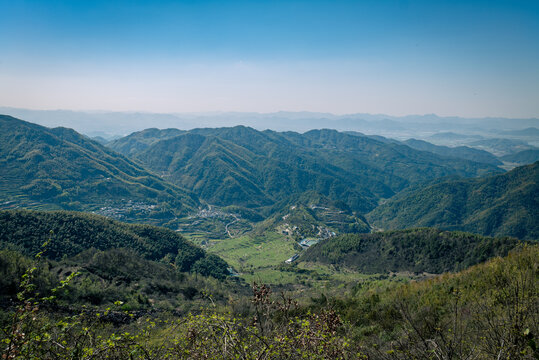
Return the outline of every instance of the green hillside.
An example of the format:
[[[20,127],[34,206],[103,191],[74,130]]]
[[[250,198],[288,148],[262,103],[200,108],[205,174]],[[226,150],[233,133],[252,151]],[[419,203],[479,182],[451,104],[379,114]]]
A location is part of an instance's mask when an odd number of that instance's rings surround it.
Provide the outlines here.
[[[13,281],[19,267],[32,266],[30,260],[12,251],[0,251],[0,271],[11,277],[0,277],[5,303],[16,304],[0,310],[0,341],[7,345],[2,349],[6,357],[15,359],[80,358],[151,359],[155,358],[188,359],[220,358],[315,359],[495,359],[535,359],[539,354],[537,346],[539,285],[538,272],[539,247],[524,245],[512,251],[504,258],[499,257],[457,273],[448,273],[425,280],[406,282],[361,281],[343,293],[320,293],[313,297],[301,293],[274,293],[267,285],[253,284],[251,299],[231,282],[224,283],[176,274],[164,265],[137,260],[132,253],[119,251],[89,251],[58,263],[40,262],[30,275],[31,289],[23,282]],[[38,290],[45,295],[76,266],[80,275],[72,279],[53,300],[26,300]],[[15,295],[20,288],[19,298]]]
[[[513,251],[504,258],[498,257],[455,274],[446,274],[424,281],[413,281],[405,285],[383,290],[379,288],[357,286],[356,293],[345,299],[328,299],[342,316],[343,320],[352,323],[356,329],[355,340],[361,344],[369,359],[521,359],[531,360],[539,357],[538,325],[539,309],[539,281],[538,272],[539,246],[524,246]]]
[[[0,245],[19,251],[26,255],[31,256],[41,251],[41,247],[46,241],[51,240],[44,255],[49,258],[56,260],[66,257],[72,257],[88,249],[107,250],[118,248],[127,248],[133,250],[136,254],[149,260],[162,260],[169,263],[174,262],[179,270],[186,271],[198,269],[203,273],[212,274],[216,277],[221,277],[227,274],[227,266],[225,262],[213,255],[206,256],[205,251],[187,241],[178,233],[168,229],[145,225],[123,223],[100,216],[83,213],[56,211],[51,212],[22,210],[15,211],[0,211]]]
[[[300,258],[301,261],[314,262],[343,266],[364,273],[413,272],[441,273],[451,271],[458,271],[496,256],[504,256],[513,248],[519,244],[519,240],[512,238],[492,238],[461,232],[451,232],[430,228],[404,230],[366,234],[345,234],[321,242],[307,249]]]
[[[374,168],[397,175],[410,183],[424,180],[452,175],[467,176],[481,176],[491,172],[501,171],[495,166],[459,159],[453,159],[413,149],[408,146],[391,142],[387,143],[381,142],[371,137],[360,137],[342,133],[334,130],[322,129],[324,130],[312,130],[302,135],[303,139],[294,136],[297,141],[309,146],[329,150],[337,150],[341,155],[331,160],[345,160],[349,157],[353,157]]]
[[[539,211],[539,161],[531,165],[516,168],[507,173],[486,178],[454,180],[439,183],[412,191],[406,191],[396,196],[366,215],[370,223],[385,229],[394,229],[416,227],[438,227],[448,230],[461,230],[489,236],[511,236],[523,239],[539,239],[539,219],[537,215]]]
[[[0,199],[3,209],[20,206],[38,208],[49,208],[80,210],[94,210],[110,216],[126,219],[143,219],[148,222],[163,223],[196,207],[198,203],[196,196],[166,182],[124,157],[70,129],[62,128],[51,129],[2,115],[0,119]]]
[[[229,141],[214,137],[207,137],[200,135],[189,133],[178,137],[158,142],[142,153],[138,154],[135,159],[154,171],[163,175],[170,181],[193,191],[202,199],[212,204],[224,206],[230,205],[251,206],[255,205],[262,206],[272,204],[271,195],[265,193],[262,185],[257,180],[258,171],[267,166],[271,166],[268,171],[275,169],[277,165],[266,164],[263,158],[254,154],[248,150]]]
[[[168,180],[195,193],[209,203],[223,206],[236,205],[251,208],[262,208],[271,206],[296,194],[313,191],[333,199],[342,201],[354,211],[365,212],[374,208],[380,198],[388,198],[411,184],[428,179],[453,175],[466,176],[475,176],[502,171],[495,166],[457,159],[443,158],[437,155],[415,150],[403,145],[385,143],[369,138],[350,135],[331,130],[317,130],[302,134],[290,132],[259,131],[242,126],[232,128],[196,129],[175,137],[157,141],[146,149],[131,156],[139,162]]]

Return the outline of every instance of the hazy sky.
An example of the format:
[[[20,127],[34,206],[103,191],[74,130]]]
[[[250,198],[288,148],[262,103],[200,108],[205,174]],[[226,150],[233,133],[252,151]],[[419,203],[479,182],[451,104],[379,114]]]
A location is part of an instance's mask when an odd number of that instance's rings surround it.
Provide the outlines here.
[[[275,1],[132,1],[92,0],[46,1],[0,0],[0,105],[40,109],[131,110],[162,112],[228,111],[322,111],[340,114],[357,112],[382,113],[394,115],[436,113],[440,115],[539,117],[539,1],[454,0],[396,1]]]

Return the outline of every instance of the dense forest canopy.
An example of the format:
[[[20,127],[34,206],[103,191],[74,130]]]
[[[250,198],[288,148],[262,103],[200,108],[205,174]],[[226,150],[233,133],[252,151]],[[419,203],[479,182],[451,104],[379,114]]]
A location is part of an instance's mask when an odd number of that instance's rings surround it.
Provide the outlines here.
[[[449,230],[461,230],[491,236],[511,236],[523,239],[539,239],[539,223],[537,215],[539,208],[539,162],[516,168],[504,174],[483,178],[442,181],[433,185],[419,188],[412,191],[405,191],[386,202],[367,215],[368,221],[384,229],[394,229],[423,226],[434,226]]]
[[[182,271],[197,270],[206,275],[215,274],[216,278],[228,275],[227,265],[223,260],[213,255],[207,255],[204,250],[192,244],[176,232],[168,229],[147,225],[129,224],[116,221],[100,216],[83,213],[59,211],[53,212],[19,210],[15,211],[0,211],[0,244],[17,250],[31,257],[41,251],[42,244],[49,242],[44,256],[56,260],[66,257],[72,257],[88,249],[107,250],[118,248],[129,248],[144,259],[173,263]]]

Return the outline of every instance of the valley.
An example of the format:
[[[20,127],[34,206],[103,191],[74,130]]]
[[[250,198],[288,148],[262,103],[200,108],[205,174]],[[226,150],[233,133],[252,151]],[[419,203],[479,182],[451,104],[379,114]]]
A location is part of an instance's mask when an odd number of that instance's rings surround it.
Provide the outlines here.
[[[487,306],[478,294],[476,281],[486,281],[487,300],[495,303],[506,285],[498,286],[495,279],[522,276],[526,289],[516,301],[524,301],[526,318],[533,318],[537,298],[537,266],[539,168],[532,151],[502,156],[460,145],[452,148],[412,139],[405,141],[332,130],[312,130],[305,133],[260,131],[240,125],[231,128],[145,130],[102,144],[66,128],[51,129],[6,116],[0,116],[0,271],[2,271],[1,315],[11,317],[31,333],[33,331],[13,308],[19,296],[45,296],[37,300],[41,321],[54,327],[52,319],[84,309],[76,322],[85,323],[94,336],[109,340],[109,346],[117,331],[138,333],[117,343],[135,352],[156,347],[142,344],[141,336],[148,336],[152,343],[164,332],[172,331],[172,321],[187,329],[213,329],[213,320],[241,332],[234,341],[252,341],[246,330],[269,343],[280,338],[268,329],[285,329],[300,338],[307,336],[296,325],[309,320],[317,329],[325,329],[324,349],[348,341],[356,352],[384,360],[395,348],[422,355],[421,336],[444,338],[463,329],[446,325],[452,310],[443,305],[455,301],[448,289],[458,288],[463,294],[463,310],[458,310],[465,326],[488,326],[459,311],[483,311],[484,316],[504,317],[508,304]],[[534,350],[520,340],[511,340],[529,358]],[[425,328],[417,329],[422,314],[432,308],[438,313],[427,314]],[[338,333],[321,316],[332,316],[340,324]],[[142,320],[154,324],[142,331],[139,324]],[[537,331],[526,319],[519,325]],[[89,315],[103,317],[99,326]],[[511,160],[519,166],[504,170]],[[59,341],[65,332],[53,330]],[[265,315],[262,329],[256,324]],[[417,308],[416,302],[430,305]]]
[[[104,146],[66,128],[50,129],[3,115],[4,140],[1,189],[2,209],[68,210],[85,211],[129,222],[142,222],[166,227],[181,234],[194,243],[231,261],[240,274],[245,269],[277,267],[316,243],[343,234],[364,233],[409,227],[434,226],[449,230],[463,230],[485,235],[512,236],[523,239],[537,239],[537,232],[533,214],[537,206],[531,194],[537,191],[537,165],[522,167],[506,173],[500,167],[502,162],[488,152],[463,146],[451,148],[412,139],[402,142],[382,137],[367,136],[357,132],[342,133],[334,130],[313,130],[305,133],[261,131],[246,127],[193,129],[189,131],[148,129],[111,141]],[[462,208],[461,199],[473,190],[464,190],[464,184],[482,183],[481,194],[492,188],[510,195],[488,191],[489,196],[500,196],[502,200],[493,207],[490,198],[483,204],[469,199],[482,215],[478,217],[473,211],[457,213]],[[428,212],[429,220],[410,220],[415,208]],[[439,198],[449,187],[452,198],[441,202]],[[405,204],[406,215],[392,209],[398,204]],[[24,170],[31,164],[41,170],[31,173]],[[434,211],[427,201],[436,201],[440,209]],[[510,212],[514,217],[500,220],[503,212]],[[15,139],[20,144],[12,149],[9,144]],[[42,149],[55,154],[50,160]],[[60,163],[67,171],[55,172]],[[388,213],[396,214],[394,220],[388,220]],[[414,194],[415,188],[429,195]],[[257,259],[267,255],[271,262]],[[522,159],[534,161],[532,154]],[[270,250],[260,248],[261,244],[270,246]],[[83,179],[75,185],[74,178]],[[481,206],[491,207],[486,212]]]

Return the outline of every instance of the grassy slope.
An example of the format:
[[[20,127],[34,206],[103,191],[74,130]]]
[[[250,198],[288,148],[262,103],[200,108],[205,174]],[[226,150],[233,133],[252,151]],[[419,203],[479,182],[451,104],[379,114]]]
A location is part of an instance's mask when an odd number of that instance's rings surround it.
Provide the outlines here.
[[[218,240],[209,247],[208,251],[215,254],[219,254],[240,272],[267,267],[281,263],[293,255],[296,251],[294,248],[294,242],[287,240],[282,236],[276,233],[268,232],[260,236],[254,235],[247,235],[231,239]]]

